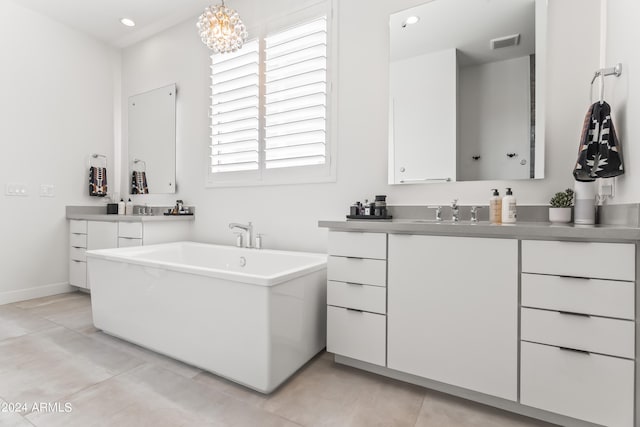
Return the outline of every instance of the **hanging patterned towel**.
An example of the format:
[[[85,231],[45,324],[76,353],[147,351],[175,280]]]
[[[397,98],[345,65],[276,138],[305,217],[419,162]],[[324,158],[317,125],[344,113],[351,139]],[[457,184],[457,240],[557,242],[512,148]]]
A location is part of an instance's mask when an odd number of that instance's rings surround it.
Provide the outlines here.
[[[105,167],[99,167],[91,166],[89,173],[89,196],[103,197],[107,196],[107,171]]]
[[[133,171],[132,175],[131,192],[133,194],[148,194],[149,192],[147,183],[146,172],[142,171]]]
[[[611,109],[609,104],[605,102],[596,102],[588,109],[583,126],[577,162],[573,172],[576,181],[594,181],[598,178],[609,178],[622,175],[624,172],[621,146],[617,138],[611,115]]]

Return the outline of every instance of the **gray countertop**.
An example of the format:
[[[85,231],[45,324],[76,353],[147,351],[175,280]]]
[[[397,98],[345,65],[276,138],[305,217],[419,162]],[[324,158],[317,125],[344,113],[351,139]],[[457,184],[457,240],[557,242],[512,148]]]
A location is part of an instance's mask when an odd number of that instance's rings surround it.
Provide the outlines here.
[[[411,234],[446,235],[464,237],[483,237],[529,239],[606,241],[611,242],[635,242],[640,240],[640,228],[621,226],[598,225],[594,226],[569,225],[559,225],[542,222],[521,222],[514,224],[505,224],[497,225],[484,221],[474,224],[467,221],[458,223],[404,219],[389,221],[377,220],[319,221],[318,226],[338,231],[377,232]]]
[[[193,221],[196,215],[177,215],[173,216],[157,215],[125,215],[82,213],[67,213],[66,219],[79,220],[103,221],[112,222],[120,221],[127,222],[151,222],[174,221]]]
[[[126,222],[155,222],[178,221],[194,221],[196,215],[168,216],[162,214],[167,211],[168,207],[153,207],[154,215],[128,215],[106,214],[106,206],[93,205],[95,206],[66,206],[66,218],[72,220],[85,220],[96,221],[115,222],[119,221]]]

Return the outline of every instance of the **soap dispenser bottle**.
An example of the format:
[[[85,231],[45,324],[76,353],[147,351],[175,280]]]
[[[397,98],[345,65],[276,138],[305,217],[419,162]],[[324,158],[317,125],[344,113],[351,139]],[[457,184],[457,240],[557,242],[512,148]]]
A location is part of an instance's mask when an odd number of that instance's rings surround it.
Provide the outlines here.
[[[516,222],[516,199],[512,192],[512,188],[507,188],[506,194],[502,200],[502,223],[508,224]]]
[[[125,207],[126,205],[123,199],[121,198],[120,202],[118,204],[118,215],[124,215],[125,213]]]
[[[128,215],[133,215],[134,204],[133,203],[131,199],[132,198],[129,198],[125,206],[125,214]]]
[[[500,224],[502,221],[502,200],[497,189],[492,189],[493,192],[489,202],[490,210],[490,217],[489,219],[491,224]]]

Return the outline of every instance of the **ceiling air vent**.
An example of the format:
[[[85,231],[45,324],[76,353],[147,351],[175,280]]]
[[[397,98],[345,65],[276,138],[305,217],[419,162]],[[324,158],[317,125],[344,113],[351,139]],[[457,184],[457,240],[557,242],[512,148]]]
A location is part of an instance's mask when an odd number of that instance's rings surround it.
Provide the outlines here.
[[[520,34],[516,34],[507,36],[497,38],[490,40],[490,45],[492,50],[518,45],[520,42]]]

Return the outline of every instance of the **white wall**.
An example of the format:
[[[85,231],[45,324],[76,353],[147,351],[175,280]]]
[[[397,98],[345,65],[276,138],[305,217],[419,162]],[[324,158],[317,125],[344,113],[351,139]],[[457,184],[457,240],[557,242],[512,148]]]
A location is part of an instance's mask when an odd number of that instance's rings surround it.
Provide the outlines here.
[[[0,99],[0,211],[2,215],[0,230],[3,245],[0,249],[0,304],[13,299],[22,299],[62,288],[48,285],[68,283],[68,227],[65,215],[65,205],[101,203],[88,197],[88,156],[92,153],[107,154],[113,167],[113,68],[115,51],[60,24],[8,1],[1,1],[0,6],[0,51],[2,55],[0,74],[3,90]],[[29,197],[9,197],[4,195],[6,183],[28,184]],[[39,184],[54,184],[56,193],[54,198],[39,198]]]
[[[553,193],[573,185],[572,169],[575,161],[583,115],[588,103],[588,83],[598,63],[599,0],[557,0],[549,2],[549,30],[547,91],[546,168],[545,179],[536,181],[494,181],[404,186],[387,186],[388,84],[388,14],[422,3],[422,0],[351,0],[338,2],[339,33],[338,130],[338,167],[336,183],[263,187],[204,189],[205,165],[209,140],[207,127],[209,52],[196,36],[195,23],[196,17],[123,51],[123,97],[172,82],[178,85],[177,112],[177,174],[178,194],[171,196],[137,196],[137,201],[153,203],[172,203],[177,197],[197,206],[196,235],[197,240],[233,244],[233,236],[226,225],[232,221],[253,221],[258,231],[266,233],[264,240],[266,247],[324,251],[326,247],[326,230],[317,229],[318,219],[343,219],[351,202],[387,193],[389,204],[447,204],[455,197],[463,204],[487,204],[492,187],[513,187],[519,203],[545,205]],[[249,24],[268,9],[260,1],[238,0],[233,4]],[[271,13],[283,13],[296,2],[269,3]]]
[[[515,58],[459,68],[459,98],[458,123],[459,129],[458,150],[458,180],[486,179],[490,176],[494,179],[517,178],[524,179],[530,176],[530,60],[529,56]],[[517,157],[508,157],[505,153],[518,153]],[[473,160],[473,156],[481,156],[479,160]],[[527,161],[525,165],[520,164],[522,160]]]
[[[615,198],[609,202],[615,204],[640,202],[640,128],[637,121],[640,116],[640,56],[637,49],[637,44],[640,39],[640,27],[637,22],[640,15],[640,3],[636,0],[603,0],[607,9],[607,18],[605,36],[605,50],[602,55],[604,59],[602,67],[611,67],[618,63],[622,63],[623,71],[620,77],[607,77],[605,83],[605,98],[612,108],[612,117],[619,138],[623,148],[625,174],[615,179]],[[597,90],[594,90],[594,96],[597,97]]]

